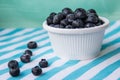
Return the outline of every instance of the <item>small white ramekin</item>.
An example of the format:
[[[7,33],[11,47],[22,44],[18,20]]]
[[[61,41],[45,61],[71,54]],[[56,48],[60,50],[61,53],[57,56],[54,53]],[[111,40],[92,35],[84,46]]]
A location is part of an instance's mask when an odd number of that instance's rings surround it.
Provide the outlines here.
[[[48,31],[48,32],[50,39],[54,52],[58,57],[66,59],[77,60],[81,60],[90,59],[96,57],[98,55],[99,55],[104,34],[106,27],[109,26],[109,20],[103,17],[100,17],[100,19],[104,21],[104,24],[99,26],[88,28],[73,29],[69,29],[55,28],[47,25],[46,22],[46,20],[43,24],[43,28]]]

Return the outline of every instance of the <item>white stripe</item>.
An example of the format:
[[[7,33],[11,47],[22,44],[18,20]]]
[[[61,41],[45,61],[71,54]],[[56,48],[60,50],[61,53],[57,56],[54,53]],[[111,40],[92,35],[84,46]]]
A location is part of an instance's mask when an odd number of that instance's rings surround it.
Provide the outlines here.
[[[105,32],[105,34],[107,34],[117,28],[120,27],[120,21],[116,21],[112,26],[107,28]]]
[[[116,43],[118,44],[115,44],[111,46],[108,47],[100,52],[100,55],[103,55],[107,52],[108,53],[114,50],[115,49],[120,48],[120,43]]]
[[[7,49],[7,51],[12,50],[13,50],[18,47],[26,44],[30,41],[36,41],[43,38],[49,36],[46,34],[44,34],[37,37],[33,38],[32,38],[29,40],[24,41],[20,43],[12,45],[13,46],[9,46],[5,48],[0,50],[0,52],[6,51]]]
[[[55,56],[52,54],[46,54],[32,61],[31,62],[24,65],[20,68],[20,70],[21,72],[27,69],[30,69],[37,65],[38,65],[39,61],[43,58],[41,57],[45,57],[47,59],[53,58]],[[0,76],[6,80],[12,76],[8,75],[9,72],[6,73]]]
[[[118,32],[118,33],[108,38],[103,40],[103,44],[113,41],[117,38],[120,38],[120,32]]]
[[[0,57],[0,60],[6,59],[15,55],[15,54],[22,53],[23,53],[24,50],[22,49],[20,50],[16,50],[12,52],[10,52]]]
[[[59,60],[55,62],[51,65],[49,65],[51,66],[43,69],[43,74],[57,67],[61,66],[67,62],[69,60],[62,60],[64,59],[60,60],[62,59]],[[36,80],[34,79],[38,77],[34,76],[33,75],[31,72],[30,74],[21,79],[22,80],[27,80],[30,76],[31,80]],[[56,80],[56,79],[55,78],[55,80]]]
[[[18,37],[25,34],[26,33],[34,30],[34,28],[28,28],[30,29],[26,28],[28,29],[24,29],[21,31],[17,32],[14,34],[10,36],[9,35],[3,36],[0,38],[1,42],[3,40],[4,42],[4,39],[10,38],[16,36]]]
[[[24,53],[25,50],[23,49],[19,50],[16,50],[12,52],[10,52],[0,57],[0,60],[6,59],[11,57],[19,53]],[[37,43],[38,45],[38,47],[44,45],[44,44],[49,42],[48,38],[47,40],[41,41]]]
[[[78,78],[76,79],[79,80],[83,80],[81,79],[89,80],[101,71],[108,66],[120,59],[120,54],[118,54],[102,62],[96,66],[90,69],[81,76]],[[116,73],[116,75],[117,75],[117,74]],[[87,77],[86,78],[86,76],[87,76]]]
[[[61,71],[60,71],[56,74],[50,78],[48,79],[51,80],[64,80],[62,79],[71,73],[75,70],[87,64],[93,60],[83,60],[85,61],[80,61],[80,62],[72,66],[65,69]],[[77,75],[77,74],[76,73],[76,75]]]
[[[82,61],[79,63],[75,65],[65,69],[61,71],[52,77],[51,76],[50,80],[54,80],[58,79],[58,75],[59,76],[59,80],[61,80],[65,77],[79,68],[84,67],[82,66],[86,65],[96,59],[95,57],[94,59]],[[114,45],[113,45],[107,48],[100,53],[102,53],[99,57],[103,55],[108,53],[109,52],[113,51],[114,50],[120,46],[120,44],[116,44]]]
[[[41,33],[45,32],[45,30],[41,30],[41,31],[34,32],[31,34],[27,35],[23,35],[13,39],[9,41],[3,42],[0,44],[0,46],[3,46],[7,44],[8,45],[11,43],[19,42],[20,41],[28,38]]]
[[[103,79],[106,80],[117,80],[120,76],[120,67],[117,69],[108,76],[105,78]]]
[[[0,36],[4,35],[17,29],[6,29],[0,32]]]
[[[37,54],[46,50],[46,48],[49,48],[49,47],[45,47],[45,48],[42,48],[37,50],[33,52],[33,55]],[[0,70],[4,70],[3,69],[7,68],[7,63],[3,63],[5,64],[0,65]],[[41,41],[37,43],[41,45],[41,46],[45,44],[46,43],[42,43]],[[44,41],[44,42],[48,43],[50,41],[48,40]],[[10,54],[13,55],[14,57],[14,54]],[[11,57],[10,55],[8,58]],[[51,47],[50,45],[50,49]],[[17,59],[19,59],[18,57]],[[14,52],[14,51],[13,50],[13,52]]]

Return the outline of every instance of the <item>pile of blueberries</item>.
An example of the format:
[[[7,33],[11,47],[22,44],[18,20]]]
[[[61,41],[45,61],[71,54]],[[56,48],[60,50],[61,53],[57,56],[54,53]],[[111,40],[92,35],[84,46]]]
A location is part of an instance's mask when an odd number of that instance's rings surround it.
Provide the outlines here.
[[[69,8],[65,8],[61,10],[63,11],[58,13],[53,12],[47,17],[46,22],[47,20],[47,25],[51,26],[52,27],[58,28],[69,29],[84,28],[86,28],[98,26],[103,24],[104,23],[99,17],[97,13],[94,9],[90,9],[86,11],[86,10],[82,8],[78,8],[74,11],[73,11]]]
[[[14,77],[18,76],[20,74],[20,70],[18,61],[14,60],[12,60],[8,62],[8,66],[10,75]],[[31,69],[31,71],[33,74],[33,75],[37,76],[41,74],[42,73],[42,69],[40,68],[44,68],[48,67],[48,63],[46,59],[41,59],[40,63],[39,61],[39,66],[35,66],[35,67]],[[31,57],[33,54],[31,50],[25,50],[24,54],[20,57],[20,59],[23,63],[27,63],[31,61]],[[33,49],[37,48],[37,43],[34,41],[30,41],[27,45],[27,46],[29,49]]]

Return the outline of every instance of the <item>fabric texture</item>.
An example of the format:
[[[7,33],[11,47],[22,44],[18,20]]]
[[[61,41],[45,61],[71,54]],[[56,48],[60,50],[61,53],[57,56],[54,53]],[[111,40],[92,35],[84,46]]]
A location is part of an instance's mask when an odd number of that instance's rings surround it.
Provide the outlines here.
[[[120,80],[120,21],[114,21],[116,22],[111,22],[109,27],[106,30],[102,46],[101,53],[102,54],[95,58],[94,59],[81,61],[77,60],[69,60],[61,59],[55,55],[50,42],[49,37],[46,31],[42,28],[0,28],[0,80],[44,80],[104,80]],[[33,53],[33,55],[31,58],[31,62],[29,63],[23,63],[20,61],[20,57],[24,52],[27,48],[27,43],[30,41],[36,41],[38,44],[38,48],[36,49],[31,49]],[[18,77],[12,77],[9,75],[8,62],[13,59],[17,60],[19,63],[21,73],[20,74]],[[34,76],[31,72],[31,68],[32,68],[37,65],[42,58],[48,59],[47,60],[49,64],[49,67],[41,69],[43,70],[43,71],[42,75],[38,76]]]

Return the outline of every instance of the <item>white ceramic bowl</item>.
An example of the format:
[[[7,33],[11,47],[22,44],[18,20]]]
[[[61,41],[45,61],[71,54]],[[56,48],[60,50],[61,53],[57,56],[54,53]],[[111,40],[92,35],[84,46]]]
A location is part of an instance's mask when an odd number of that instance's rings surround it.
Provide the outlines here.
[[[67,59],[76,60],[81,60],[90,59],[96,57],[100,52],[101,46],[103,39],[104,33],[106,28],[109,24],[109,20],[103,17],[99,17],[104,21],[104,24],[99,26],[89,28],[75,29],[69,29],[55,28],[47,25],[46,22],[46,20],[43,24],[43,28],[48,31],[48,32],[50,39],[54,52],[58,57]]]

